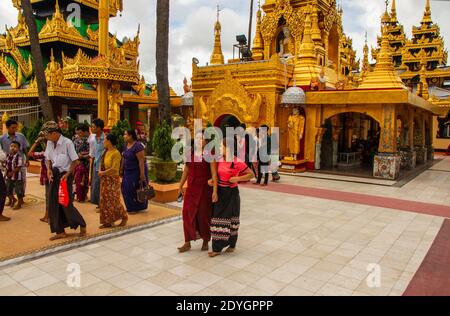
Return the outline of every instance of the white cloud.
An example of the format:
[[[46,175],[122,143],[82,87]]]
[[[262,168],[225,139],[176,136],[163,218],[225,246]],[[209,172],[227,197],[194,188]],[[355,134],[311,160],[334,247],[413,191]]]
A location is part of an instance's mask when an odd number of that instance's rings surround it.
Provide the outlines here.
[[[214,24],[216,17],[216,6],[219,1],[223,10],[221,14],[222,32],[222,46],[226,60],[232,58],[232,48],[237,34],[248,34],[248,17],[249,7],[247,1],[237,0],[171,0],[170,60],[170,83],[178,93],[182,93],[182,78],[191,76],[191,65],[192,57],[197,57],[202,64],[209,62],[214,40]],[[154,82],[156,22],[156,0],[124,0],[124,12],[119,16],[111,20],[111,32],[117,33],[118,38],[131,37],[135,35],[139,23],[141,27],[141,69],[148,82]],[[347,34],[353,38],[354,48],[358,50],[358,55],[361,56],[364,43],[364,33],[368,31],[369,45],[376,46],[376,37],[380,30],[379,24],[381,15],[384,10],[384,0],[341,0],[344,10],[344,28]],[[413,25],[418,25],[423,15],[425,0],[397,0],[397,11],[400,22],[404,25],[407,35],[411,36],[411,29]],[[450,1],[432,1],[433,20],[440,25],[442,34],[447,43],[450,43],[450,21],[447,16],[450,9]],[[0,6],[0,24],[16,25],[17,12],[10,1],[2,0]]]

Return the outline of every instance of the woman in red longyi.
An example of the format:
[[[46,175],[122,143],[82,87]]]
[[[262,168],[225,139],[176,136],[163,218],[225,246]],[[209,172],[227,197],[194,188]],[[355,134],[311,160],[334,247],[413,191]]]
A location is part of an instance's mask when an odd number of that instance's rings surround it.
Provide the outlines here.
[[[203,239],[202,251],[209,251],[208,245],[211,238],[210,228],[212,211],[212,204],[217,202],[217,175],[216,164],[207,162],[204,157],[194,155],[194,146],[192,146],[191,161],[186,163],[180,184],[179,193],[182,194],[184,185],[187,180],[188,186],[184,195],[183,216],[183,224],[185,239],[185,244],[177,249],[182,253],[189,251],[191,248],[191,241],[195,241],[199,239]],[[212,187],[207,183],[212,179],[213,185]],[[203,140],[202,148],[206,145]]]

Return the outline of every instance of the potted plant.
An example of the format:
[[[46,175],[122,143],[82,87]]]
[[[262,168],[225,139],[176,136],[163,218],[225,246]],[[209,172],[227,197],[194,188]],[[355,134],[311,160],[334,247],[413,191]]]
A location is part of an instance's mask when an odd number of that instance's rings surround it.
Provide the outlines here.
[[[173,161],[171,155],[173,146],[175,145],[175,141],[172,138],[172,127],[166,122],[164,121],[158,125],[155,130],[152,141],[152,147],[154,151],[155,156],[151,161],[153,170],[155,171],[155,176],[157,181],[161,183],[170,183],[176,178],[177,170],[177,163]]]
[[[128,120],[121,120],[123,121],[118,121],[116,125],[111,129],[110,133],[116,136],[118,140],[118,143],[117,148],[121,151],[122,151],[125,145],[124,137],[123,136],[126,131],[132,128]]]

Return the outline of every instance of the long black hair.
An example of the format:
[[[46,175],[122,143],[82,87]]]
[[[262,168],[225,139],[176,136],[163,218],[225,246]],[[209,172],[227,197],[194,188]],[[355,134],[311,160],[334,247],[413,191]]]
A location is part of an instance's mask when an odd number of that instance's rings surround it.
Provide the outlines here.
[[[130,129],[125,132],[130,136],[131,136],[134,141],[138,141],[138,139],[136,131],[134,129]]]
[[[237,142],[237,136],[235,135],[232,137],[228,137],[228,136],[223,138],[223,144],[226,148],[227,146],[227,144],[233,143],[233,147],[231,153],[232,151],[233,156],[233,160],[231,166],[232,169],[234,169],[235,165],[234,161],[237,156],[238,149]]]
[[[118,144],[118,139],[116,135],[112,134],[108,134],[106,137],[107,140],[111,142],[111,143],[115,148]]]

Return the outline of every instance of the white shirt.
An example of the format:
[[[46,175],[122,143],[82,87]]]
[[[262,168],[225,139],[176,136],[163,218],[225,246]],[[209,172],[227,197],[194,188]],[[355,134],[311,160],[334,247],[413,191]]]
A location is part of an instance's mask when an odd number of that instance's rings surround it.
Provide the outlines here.
[[[4,171],[3,164],[4,161],[6,161],[6,155],[1,148],[0,146],[0,171]]]
[[[57,168],[61,173],[69,171],[72,163],[80,158],[76,152],[75,147],[72,141],[65,137],[61,135],[56,145],[52,141],[48,141],[45,153],[45,158],[52,162],[52,167]]]
[[[90,150],[89,155],[91,158],[95,158],[95,144],[96,134],[90,134],[88,138],[88,141]]]

